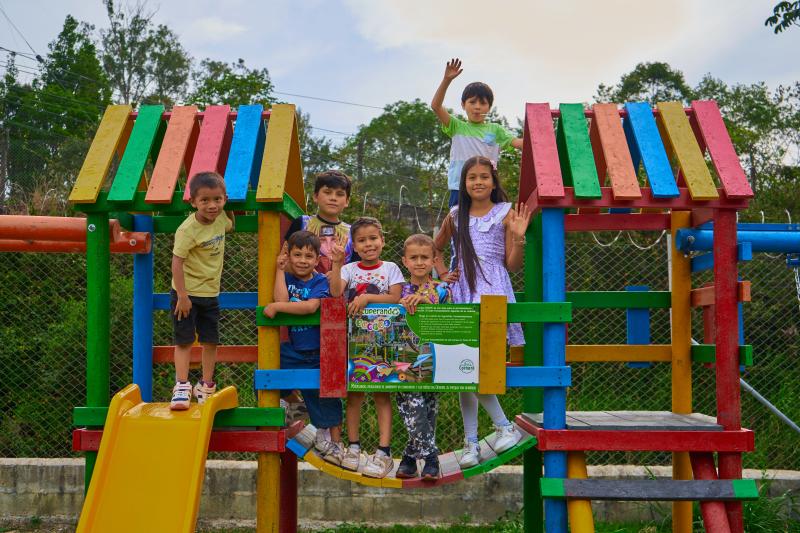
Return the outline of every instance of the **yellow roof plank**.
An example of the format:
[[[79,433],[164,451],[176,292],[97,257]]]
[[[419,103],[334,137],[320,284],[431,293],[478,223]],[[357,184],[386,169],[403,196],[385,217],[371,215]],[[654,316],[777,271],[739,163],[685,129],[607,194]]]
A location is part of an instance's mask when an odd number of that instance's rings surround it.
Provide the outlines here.
[[[719,195],[701,149],[698,143],[688,118],[680,102],[662,102],[656,104],[659,111],[658,121],[665,143],[669,145],[668,149],[676,159],[686,181],[690,194],[694,200],[706,200],[717,199]]]
[[[291,104],[277,104],[272,107],[268,126],[266,139],[256,194],[257,201],[264,202],[277,202],[282,201],[284,192],[289,194],[300,207],[305,209],[305,196],[303,186],[303,174],[300,153],[295,107]]]
[[[132,107],[128,105],[109,105],[106,109],[95,136],[70,194],[69,201],[76,203],[94,203],[102,187],[115,153],[124,149],[123,143],[127,141],[127,137],[125,133],[130,131],[128,123]]]

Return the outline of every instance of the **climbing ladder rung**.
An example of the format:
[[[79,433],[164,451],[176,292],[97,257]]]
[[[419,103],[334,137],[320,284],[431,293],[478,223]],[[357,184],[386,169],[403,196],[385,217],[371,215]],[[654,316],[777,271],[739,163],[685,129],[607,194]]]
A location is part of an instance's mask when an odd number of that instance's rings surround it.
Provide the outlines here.
[[[542,496],[546,498],[630,501],[729,501],[752,500],[758,498],[758,490],[754,479],[719,480],[612,480],[541,478]]]

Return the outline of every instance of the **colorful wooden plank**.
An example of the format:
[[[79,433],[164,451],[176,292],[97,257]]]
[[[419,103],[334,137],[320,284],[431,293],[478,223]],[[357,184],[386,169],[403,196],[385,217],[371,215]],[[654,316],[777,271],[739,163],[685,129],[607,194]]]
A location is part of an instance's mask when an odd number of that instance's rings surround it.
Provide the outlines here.
[[[567,362],[670,362],[672,357],[672,345],[568,345],[566,351]]]
[[[748,205],[748,199],[739,199],[719,198],[698,202],[698,198],[692,196],[686,188],[679,187],[680,196],[673,198],[654,198],[649,188],[642,188],[642,198],[633,200],[621,200],[614,198],[613,191],[607,187],[601,187],[601,199],[579,199],[575,197],[572,188],[565,188],[565,196],[561,198],[537,198],[534,194],[526,199],[526,205],[535,212],[545,208],[578,208],[582,210],[586,208],[610,208],[621,207],[630,208],[688,210],[699,206],[713,208],[721,208],[741,210],[746,209]]]
[[[713,364],[716,360],[716,346],[713,344],[699,344],[691,346],[691,361],[709,364]],[[753,345],[739,345],[739,365],[752,366],[754,362],[753,357]]]
[[[505,369],[507,336],[507,305],[505,296],[483,295],[480,304],[480,343],[479,380],[478,385],[480,394],[506,394],[506,373]]]
[[[566,293],[566,300],[572,303],[574,309],[605,309],[654,308],[670,308],[671,302],[671,293],[666,291],[631,292],[627,291],[574,291]]]
[[[694,200],[711,200],[720,198],[697,140],[694,134],[681,102],[661,102],[656,105],[659,112],[658,123],[669,151],[676,158],[687,185]]]
[[[223,292],[218,295],[220,310],[241,309],[252,309],[256,301],[256,293],[250,292]],[[161,310],[166,311],[170,309],[170,293],[157,293],[153,295],[153,306],[154,310]],[[314,325],[313,321],[308,325]]]
[[[506,371],[506,387],[519,387],[523,388],[536,387],[566,387],[571,385],[571,366],[507,366]]]
[[[654,213],[644,214],[585,214],[569,214],[565,216],[565,231],[570,232],[603,231],[620,231],[624,230],[643,231],[661,231],[669,228],[669,214]]]
[[[216,363],[254,363],[257,359],[257,346],[253,345],[221,345],[217,347]],[[174,363],[174,346],[153,346],[152,351],[152,364],[169,363]],[[190,360],[190,364],[200,364],[203,348],[204,347],[196,345],[191,347]]]
[[[588,126],[582,104],[561,104],[559,107],[561,115],[558,122],[557,139],[561,169],[565,185],[573,186],[577,198],[600,198],[600,187],[589,135]]]
[[[190,168],[192,154],[199,130],[197,122],[197,106],[175,106],[167,126],[164,138],[145,198],[146,203],[163,204],[172,202],[177,183],[182,167]]]
[[[320,312],[320,397],[342,398],[346,396],[347,390],[347,367],[348,363],[347,342],[347,326],[346,309],[343,298],[327,298],[322,300]]]
[[[626,103],[625,108],[627,115],[624,121],[624,126],[628,134],[630,149],[643,164],[654,197],[660,198],[677,197],[679,193],[676,181],[650,105],[646,103]],[[634,168],[638,168],[638,164],[634,164]]]
[[[94,203],[103,185],[113,158],[119,148],[129,121],[129,116],[132,110],[131,105],[111,105],[107,107],[88,152],[76,179],[69,197],[69,201],[75,203]]]
[[[285,452],[285,434],[284,430],[272,431],[261,431],[255,430],[241,431],[227,430],[212,431],[209,442],[208,451],[230,452]],[[75,429],[73,433],[73,451],[98,451],[103,432],[102,430]]]
[[[222,411],[217,414],[214,421],[214,427],[231,427],[282,426],[285,418],[284,408],[263,408],[239,407]],[[107,414],[108,407],[74,407],[73,412],[73,426],[104,426]]]
[[[591,128],[596,134],[593,147],[597,170],[601,180],[603,183],[607,172],[610,181],[613,193],[615,199],[638,199],[642,196],[628,146],[620,117],[616,104],[595,104],[593,107],[594,115]]]
[[[612,501],[730,501],[758,499],[758,493],[755,480],[736,480],[743,483],[734,484],[733,480],[681,480],[659,479],[655,480],[625,479],[614,480],[604,479],[563,479],[548,478],[541,480],[543,497],[587,500]]]
[[[727,198],[753,198],[753,191],[748,181],[735,150],[715,100],[709,101],[693,101],[691,107],[694,113],[692,118],[708,151]]]
[[[630,345],[647,345],[651,343],[650,330],[650,314],[649,309],[633,308],[626,308],[626,343]],[[631,368],[647,368],[653,365],[649,362],[630,362],[626,365]],[[649,286],[626,286],[625,289],[630,292],[648,292]]]
[[[232,131],[229,118],[230,110],[230,105],[215,105],[206,107],[204,112],[191,165],[187,170],[187,180],[183,198],[185,202],[190,200],[189,188],[192,177],[197,173],[211,171],[222,174],[226,166]]]
[[[521,171],[520,198],[525,200],[535,191],[537,196],[541,198],[561,198],[564,194],[564,186],[559,161],[557,146],[549,104],[545,103],[527,103],[523,139],[523,157]]]
[[[673,413],[669,411],[568,411],[566,415],[566,429],[573,430],[595,431],[600,430],[630,430],[653,431],[658,430],[681,431],[694,431],[698,430],[719,431],[724,430],[713,417],[699,413],[692,413],[687,415]],[[541,428],[543,422],[542,414],[532,413],[524,413],[523,417]]]
[[[707,532],[720,533],[730,533],[731,530],[724,503],[717,501],[701,502],[700,507],[705,528]],[[709,453],[693,453],[691,456],[691,465],[695,480],[718,480],[718,476],[715,468],[713,455]]]
[[[714,285],[703,287],[691,290],[691,307],[701,307],[714,305],[715,297]],[[737,301],[742,302],[747,302],[751,301],[751,283],[748,281],[739,281],[737,285]]]
[[[141,184],[146,164],[152,152],[154,142],[162,122],[161,118],[164,111],[164,105],[144,105],[139,109],[130,138],[108,194],[108,200],[117,202],[122,201],[132,201],[136,192]]]
[[[591,501],[587,499],[573,499],[567,503],[570,528],[572,533],[595,533],[594,523]],[[584,479],[588,478],[588,473],[585,456],[583,452],[574,451],[568,453],[567,464],[568,462],[568,477],[572,479]],[[548,484],[552,484],[553,478],[546,478]]]
[[[263,313],[264,306],[256,306],[256,324],[260,326],[319,326],[321,322],[320,311],[307,315],[293,315],[285,313],[279,313],[273,318],[266,317]]]
[[[508,323],[528,323],[551,322],[569,322],[572,320],[571,303],[539,302],[518,302],[507,304],[507,317]]]
[[[257,200],[263,202],[274,202],[282,200],[284,192],[290,195],[301,207],[305,208],[305,193],[303,187],[303,175],[300,154],[295,106],[290,104],[276,104],[272,109],[267,131],[265,145],[256,193]]]
[[[229,201],[243,201],[246,197],[248,186],[257,186],[258,176],[261,166],[261,159],[264,153],[264,145],[266,135],[262,116],[263,106],[259,104],[239,106],[228,160],[224,175]]]

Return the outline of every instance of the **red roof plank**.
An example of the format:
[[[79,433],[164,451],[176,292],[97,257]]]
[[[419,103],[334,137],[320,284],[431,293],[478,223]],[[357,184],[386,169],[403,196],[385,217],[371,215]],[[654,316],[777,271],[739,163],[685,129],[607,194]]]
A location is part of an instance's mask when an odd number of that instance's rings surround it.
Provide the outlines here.
[[[549,103],[526,103],[523,155],[520,189],[521,198],[525,198],[535,188],[538,195],[543,198],[561,198],[564,194],[564,189],[557,148],[555,133]]]
[[[187,183],[184,194],[184,201],[189,201],[189,184],[192,177],[199,172],[213,171],[222,175],[225,169],[232,132],[229,117],[230,105],[217,105],[206,108],[200,129],[196,147],[194,151],[194,157],[187,175]]]

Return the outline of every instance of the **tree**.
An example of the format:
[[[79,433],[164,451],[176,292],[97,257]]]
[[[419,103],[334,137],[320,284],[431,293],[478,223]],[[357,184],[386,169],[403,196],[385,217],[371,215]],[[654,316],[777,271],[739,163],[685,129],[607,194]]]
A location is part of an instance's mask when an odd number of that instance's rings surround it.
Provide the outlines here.
[[[800,1],[780,1],[773,7],[773,15],[769,17],[765,20],[765,26],[773,27],[774,34],[777,34],[789,29],[792,26],[800,26]]]
[[[267,69],[249,69],[241,58],[235,63],[230,64],[206,58],[202,61],[198,70],[193,73],[193,78],[195,89],[189,97],[190,101],[203,105],[228,104],[234,107],[241,105],[259,103],[267,107],[276,101],[272,93],[274,88]]]
[[[103,67],[121,103],[138,104],[142,102],[172,104],[185,96],[192,60],[172,30],[163,25],[153,26],[154,12],[147,11],[147,2],[127,3],[121,8],[117,8],[112,0],[104,0],[110,26],[100,32]]]
[[[676,100],[686,103],[692,99],[693,95],[692,90],[686,83],[682,72],[663,62],[647,62],[637,64],[633,70],[623,75],[617,85],[613,86],[599,85],[595,101],[600,102],[619,102],[642,101],[648,102],[652,105],[658,102],[672,101]]]

